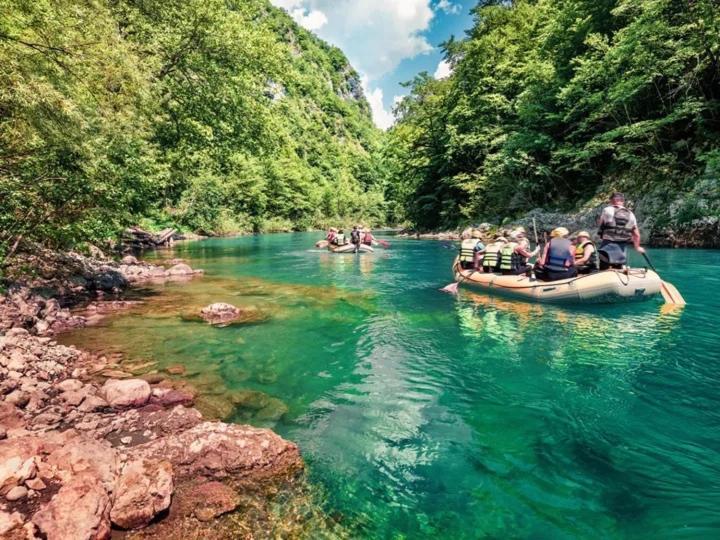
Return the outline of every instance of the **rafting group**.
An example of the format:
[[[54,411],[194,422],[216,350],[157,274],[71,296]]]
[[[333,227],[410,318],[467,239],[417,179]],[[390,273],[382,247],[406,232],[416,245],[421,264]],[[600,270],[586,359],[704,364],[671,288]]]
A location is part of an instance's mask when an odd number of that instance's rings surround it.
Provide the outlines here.
[[[386,248],[390,245],[385,241],[376,239],[369,228],[355,225],[348,236],[344,231],[345,230],[331,227],[328,231],[325,239],[316,243],[316,247],[321,248],[326,248],[330,251],[336,253],[351,253],[374,252],[374,246],[379,245]]]
[[[464,230],[458,257],[453,265],[456,282],[445,289],[452,292],[461,283],[505,292],[539,301],[557,302],[572,301],[602,301],[617,298],[646,298],[661,292],[668,302],[682,298],[671,285],[661,280],[655,271],[644,269],[632,269],[627,266],[627,249],[630,244],[649,261],[640,242],[640,233],[635,215],[625,205],[623,193],[613,193],[608,206],[604,208],[598,220],[599,247],[586,230],[571,235],[567,228],[560,226],[550,231],[550,238],[542,248],[538,245],[532,249],[525,229],[521,227],[497,237],[487,246],[482,243],[479,229]],[[535,264],[529,262],[537,256]]]

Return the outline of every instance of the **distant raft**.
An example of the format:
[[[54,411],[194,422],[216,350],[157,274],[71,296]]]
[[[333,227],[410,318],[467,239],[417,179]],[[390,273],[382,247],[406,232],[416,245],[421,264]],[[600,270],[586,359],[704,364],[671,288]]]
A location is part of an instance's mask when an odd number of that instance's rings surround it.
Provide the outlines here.
[[[608,270],[558,281],[546,282],[529,278],[525,276],[508,276],[495,273],[486,273],[460,269],[456,262],[453,268],[455,279],[461,285],[535,302],[550,303],[609,303],[634,300],[646,300],[660,293],[662,281],[655,272],[648,269]]]

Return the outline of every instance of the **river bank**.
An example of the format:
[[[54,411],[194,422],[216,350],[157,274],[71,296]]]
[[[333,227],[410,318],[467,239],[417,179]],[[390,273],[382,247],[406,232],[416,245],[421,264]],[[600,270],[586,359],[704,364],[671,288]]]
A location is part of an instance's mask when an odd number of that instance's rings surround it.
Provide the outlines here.
[[[715,249],[720,248],[720,218],[711,216],[696,219],[682,225],[658,225],[652,214],[645,214],[641,207],[636,212],[641,231],[643,244],[649,247],[668,248],[692,248]],[[503,234],[519,226],[525,227],[532,239],[534,223],[541,238],[543,233],[561,225],[572,231],[587,230],[591,232],[597,231],[597,218],[604,204],[593,204],[572,213],[552,212],[536,209],[519,219],[505,221],[501,224],[483,223],[479,225],[484,241],[492,240],[497,234]],[[450,241],[459,239],[462,228],[442,231],[402,231],[399,236]]]
[[[193,405],[196,395],[191,386],[171,377],[172,369],[162,373],[140,365],[119,364],[120,358],[110,358],[59,344],[54,337],[60,333],[98,322],[103,316],[134,306],[138,300],[126,301],[117,296],[132,285],[190,280],[203,274],[178,260],[170,260],[165,267],[139,262],[130,255],[118,263],[79,255],[44,252],[19,256],[12,274],[27,276],[10,286],[0,298],[0,476],[0,534],[5,538],[107,538],[112,534],[141,534],[169,538],[222,538],[252,534],[252,527],[234,510],[252,508],[253,519],[268,530],[299,527],[300,519],[274,523],[270,506],[279,493],[297,488],[304,465],[297,446],[266,429],[207,420]],[[82,304],[82,312],[69,310]]]

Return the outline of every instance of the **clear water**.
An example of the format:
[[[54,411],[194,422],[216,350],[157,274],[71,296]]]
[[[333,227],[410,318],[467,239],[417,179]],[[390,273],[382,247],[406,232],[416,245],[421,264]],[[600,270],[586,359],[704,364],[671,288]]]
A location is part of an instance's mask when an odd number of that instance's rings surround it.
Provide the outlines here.
[[[239,390],[257,390],[277,399],[264,409],[238,407],[231,419],[271,427],[300,445],[313,481],[324,487],[327,510],[358,538],[720,538],[720,341],[715,320],[720,307],[720,251],[652,250],[655,266],[685,295],[689,306],[681,312],[662,310],[660,300],[636,304],[566,308],[531,305],[462,291],[457,298],[437,291],[451,279],[449,267],[455,252],[442,242],[392,239],[392,249],[369,255],[334,255],[308,250],[318,235],[296,234],[213,240],[186,244],[163,256],[181,257],[207,272],[204,278],[157,288],[144,306],[65,338],[74,343],[95,349],[124,351],[132,360],[150,359],[162,366],[180,363],[188,368],[188,377],[205,392],[219,396]],[[217,300],[255,308],[268,317],[267,322],[219,329],[181,318]]]

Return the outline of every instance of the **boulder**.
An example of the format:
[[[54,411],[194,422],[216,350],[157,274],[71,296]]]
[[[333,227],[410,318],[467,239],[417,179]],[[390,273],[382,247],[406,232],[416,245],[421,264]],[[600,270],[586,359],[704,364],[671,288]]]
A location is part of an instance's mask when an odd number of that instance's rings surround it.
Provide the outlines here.
[[[159,404],[163,406],[170,406],[182,404],[190,404],[193,402],[194,396],[189,393],[177,390],[164,388],[154,388],[149,402]]]
[[[83,387],[83,383],[76,379],[67,379],[58,383],[56,386],[61,392],[71,391],[75,391],[79,390]]]
[[[174,265],[170,268],[166,272],[168,276],[187,276],[192,275],[195,273],[192,268],[188,265],[183,263],[179,263]]]
[[[121,260],[121,264],[128,265],[135,265],[139,264],[139,262],[137,258],[131,255],[125,255]]]
[[[119,466],[119,459],[117,453],[111,446],[109,442],[95,439],[84,435],[71,438],[47,457],[46,462],[53,472],[53,476],[63,482],[70,482],[77,474],[86,474],[92,477],[95,481],[99,482],[109,490],[115,483]]]
[[[16,455],[1,462],[0,463],[0,493],[6,495],[15,488],[36,475],[37,471],[37,465],[34,457],[25,458],[21,455]],[[17,449],[18,454],[23,454],[22,449]]]
[[[99,482],[90,475],[85,474],[77,476],[61,487],[57,494],[51,499],[49,503],[33,516],[32,521],[40,530],[47,540],[97,540],[110,538],[110,499],[107,492]]]
[[[106,381],[100,391],[100,396],[110,405],[114,407],[136,407],[141,406],[148,402],[151,394],[151,388],[147,381],[140,379],[112,380]]]
[[[155,516],[169,507],[173,490],[172,465],[166,461],[153,461],[140,459],[129,462],[124,468],[114,490],[115,496],[110,516],[112,523],[124,529],[136,529],[146,526]]]
[[[195,478],[199,475],[217,479],[232,477],[236,479],[249,477],[254,478],[283,474],[302,467],[302,462],[297,446],[269,430],[217,422],[204,422],[184,431],[158,439],[133,448],[133,455],[150,459],[167,459],[172,463],[176,475]]]

